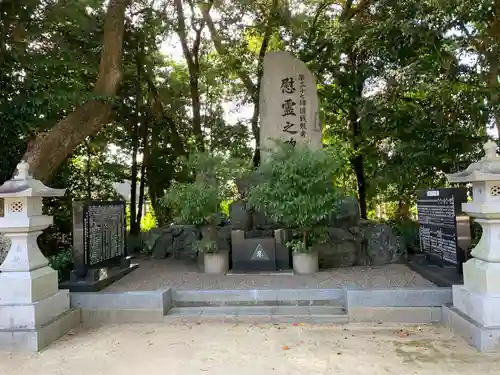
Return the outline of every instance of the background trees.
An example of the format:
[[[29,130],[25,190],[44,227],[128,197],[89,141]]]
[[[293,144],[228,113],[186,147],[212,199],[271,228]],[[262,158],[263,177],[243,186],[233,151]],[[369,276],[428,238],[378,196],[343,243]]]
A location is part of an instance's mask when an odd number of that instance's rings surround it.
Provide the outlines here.
[[[170,220],[170,213],[157,203],[174,181],[188,181],[191,175],[178,157],[200,151],[258,161],[258,95],[265,51],[288,50],[305,61],[317,76],[326,144],[342,142],[349,155],[342,186],[360,198],[362,216],[373,216],[380,203],[393,207],[392,215],[408,217],[416,189],[444,184],[443,174],[463,167],[477,158],[489,128],[499,127],[499,83],[500,3],[496,0],[455,0],[441,3],[429,0],[234,0],[177,0],[173,2],[158,0],[82,0],[77,2],[58,0],[19,0],[0,3],[0,153],[0,183],[9,178],[22,155],[28,159],[37,178],[70,188],[73,198],[103,198],[113,195],[112,182],[131,181],[131,232],[140,232],[142,201],[149,197],[160,225]]]

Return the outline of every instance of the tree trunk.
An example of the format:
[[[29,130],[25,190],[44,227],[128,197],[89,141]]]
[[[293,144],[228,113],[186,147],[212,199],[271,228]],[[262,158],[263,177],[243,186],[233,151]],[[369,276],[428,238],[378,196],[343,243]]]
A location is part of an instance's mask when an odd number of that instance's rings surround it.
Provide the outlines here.
[[[260,92],[263,73],[263,68],[264,58],[267,51],[270,39],[272,35],[274,22],[273,15],[277,5],[277,0],[274,0],[269,19],[259,53],[257,73],[257,83],[253,97],[254,108],[251,123],[251,128],[255,139],[256,145],[253,161],[253,165],[256,169],[260,164],[260,131],[259,127],[260,107]]]
[[[91,200],[92,198],[92,170],[91,172],[92,166],[92,156],[91,143],[91,139],[87,139],[86,142],[87,161],[86,165],[87,183],[86,189],[87,187],[87,200]]]
[[[138,152],[138,125],[136,120],[132,126],[132,156],[131,179],[131,184],[130,211],[130,232],[132,235],[136,235],[138,231],[137,230],[137,188],[138,166],[137,158]]]
[[[137,205],[137,194],[138,164],[137,158],[139,150],[139,142],[141,122],[142,100],[142,59],[141,40],[136,40],[136,67],[135,108],[134,121],[132,129],[132,161],[131,184],[130,219],[131,217],[130,232],[133,235],[138,235],[140,231],[140,218],[138,218]]]
[[[410,202],[403,198],[401,198],[398,202],[398,210],[396,214],[396,218],[399,220],[406,220],[410,218]]]
[[[115,96],[121,79],[121,66],[125,15],[125,11],[131,0],[109,0],[104,27],[104,38],[99,72],[94,89],[94,95],[109,98],[107,99],[95,99],[77,107],[74,111],[61,120],[48,132],[39,134],[34,141],[30,144],[22,159],[29,163],[31,172],[35,178],[45,181],[49,180],[64,160],[69,157],[80,144],[89,136],[95,135],[109,122],[112,114],[112,100]]]
[[[361,132],[357,105],[357,101],[361,98],[363,89],[363,81],[358,71],[358,57],[354,52],[349,55],[349,68],[351,69],[352,89],[354,96],[348,110],[348,122],[352,138],[352,143],[355,154],[351,159],[351,163],[355,173],[357,181],[359,203],[360,207],[360,215],[362,219],[367,219],[366,183],[364,173],[363,156],[361,150]]]
[[[142,128],[141,126],[142,131],[143,159],[141,166],[141,174],[139,190],[138,208],[137,219],[138,224],[140,233],[140,224],[142,219],[143,213],[143,207],[145,203],[145,195],[146,173],[146,167],[149,161],[149,125],[148,116],[146,115],[143,119]]]
[[[177,14],[177,19],[178,23],[177,28],[177,33],[181,42],[183,53],[187,63],[190,77],[190,93],[192,106],[193,116],[192,122],[194,135],[195,135],[198,151],[204,152],[205,148],[201,120],[201,106],[199,82],[200,73],[199,54],[201,42],[201,33],[205,26],[204,20],[198,28],[194,24],[194,5],[192,1],[190,1],[192,16],[192,27],[196,35],[192,49],[189,48],[188,43],[188,38],[186,26],[184,10],[182,0],[174,0]]]

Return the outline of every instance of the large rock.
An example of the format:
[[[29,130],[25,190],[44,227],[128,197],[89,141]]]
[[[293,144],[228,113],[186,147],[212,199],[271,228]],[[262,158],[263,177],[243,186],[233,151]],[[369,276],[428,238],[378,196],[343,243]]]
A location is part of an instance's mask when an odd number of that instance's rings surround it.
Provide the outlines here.
[[[152,254],[153,258],[158,259],[163,259],[170,255],[172,255],[178,258],[194,258],[196,254],[195,242],[200,239],[201,234],[199,229],[195,226],[191,225],[172,225],[153,229],[146,234],[144,240],[145,245]]]
[[[345,230],[338,228],[333,228],[328,231],[329,239],[323,244],[314,246],[314,250],[318,252],[319,262],[320,268],[325,269],[343,267],[350,267],[355,265],[359,251],[360,251],[361,245],[352,234]]]
[[[174,257],[178,258],[188,258],[192,259],[196,258],[197,252],[196,246],[196,242],[201,238],[201,234],[199,229],[193,225],[183,225],[181,226],[171,226],[174,228],[173,233],[173,253]]]
[[[158,259],[163,259],[169,256],[173,256],[179,259],[196,259],[197,255],[196,242],[202,238],[203,229],[193,225],[172,225],[153,229],[146,234],[144,238],[145,245],[152,254],[153,258]],[[218,232],[218,243],[219,249],[229,251],[231,244],[231,226],[221,226],[217,228]]]
[[[375,223],[363,220],[358,228],[351,228],[350,232],[355,234],[359,240],[361,240],[363,245],[361,253],[358,255],[357,264],[362,265],[369,265],[378,266],[393,263],[401,260],[404,253],[404,247],[400,238],[396,236],[389,225],[381,223]]]
[[[347,197],[342,200],[338,206],[338,210],[332,223],[332,226],[343,229],[347,230],[351,228],[359,225],[360,221],[360,211],[359,204],[357,199],[353,197]]]
[[[230,222],[234,230],[249,230],[251,225],[250,220],[250,216],[247,212],[246,206],[244,202],[241,200],[232,203],[229,208],[230,218]]]

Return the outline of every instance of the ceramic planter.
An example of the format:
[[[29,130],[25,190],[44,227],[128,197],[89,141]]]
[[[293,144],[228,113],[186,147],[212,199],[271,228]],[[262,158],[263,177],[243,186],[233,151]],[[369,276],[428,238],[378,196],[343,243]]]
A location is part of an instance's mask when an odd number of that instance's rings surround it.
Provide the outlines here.
[[[221,251],[216,253],[203,253],[204,263],[204,272],[208,274],[224,274],[228,272],[229,268],[229,256],[228,252]]]
[[[295,273],[300,274],[313,274],[319,271],[318,252],[305,253],[301,253],[293,252],[293,269]]]

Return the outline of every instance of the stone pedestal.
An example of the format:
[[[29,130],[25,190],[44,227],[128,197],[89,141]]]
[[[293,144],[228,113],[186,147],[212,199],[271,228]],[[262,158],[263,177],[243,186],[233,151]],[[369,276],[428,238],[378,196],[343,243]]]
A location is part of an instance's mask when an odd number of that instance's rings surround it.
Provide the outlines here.
[[[0,198],[4,198],[4,217],[0,219],[0,231],[11,240],[11,246],[5,260],[0,267],[0,348],[11,350],[19,349],[33,351],[38,351],[80,324],[80,310],[70,310],[69,291],[59,291],[57,272],[48,266],[49,262],[43,255],[37,245],[37,238],[45,228],[52,224],[52,218],[42,214],[42,197],[63,196],[64,190],[51,189],[29,176],[29,166],[25,163],[20,163],[17,168],[18,172],[17,176],[0,187]]]
[[[463,204],[463,211],[476,219],[483,229],[482,238],[470,254],[474,257],[463,265],[463,273],[464,285],[453,285],[453,305],[444,307],[443,316],[446,323],[453,329],[460,333],[481,351],[500,351],[500,158],[496,155],[497,145],[493,142],[488,142],[484,147],[486,155],[480,162],[472,164],[467,170],[448,176],[449,182],[472,183],[473,189],[473,201]]]
[[[244,230],[234,230],[231,232],[232,244],[232,270],[237,273],[252,272],[264,272],[285,271],[290,270],[291,257],[290,250],[286,248],[286,234],[284,230],[274,230],[274,237],[266,237],[246,238]]]

